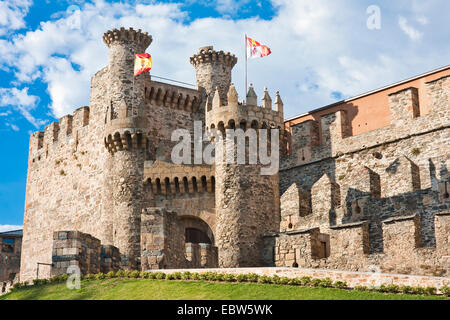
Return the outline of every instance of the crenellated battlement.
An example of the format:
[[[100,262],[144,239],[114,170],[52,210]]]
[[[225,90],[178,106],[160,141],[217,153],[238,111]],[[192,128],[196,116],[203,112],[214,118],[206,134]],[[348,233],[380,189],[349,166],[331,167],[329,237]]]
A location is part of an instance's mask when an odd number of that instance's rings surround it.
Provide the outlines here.
[[[145,96],[147,101],[158,106],[163,106],[174,109],[179,110],[183,110],[189,112],[197,112],[198,109],[202,100],[201,93],[197,90],[182,87],[154,81],[151,81],[149,86],[145,87]]]
[[[352,135],[349,115],[346,110],[338,110],[325,114],[321,114],[319,119],[309,120],[292,125],[288,129],[290,133],[290,156],[286,157],[282,163],[283,168],[288,168],[331,157],[336,157],[343,154],[352,153],[386,144],[449,126],[450,112],[449,98],[450,94],[450,75],[426,83],[426,91],[431,107],[431,113],[420,115],[417,88],[409,87],[392,93],[388,95],[391,120],[389,125],[358,135]]]
[[[188,88],[151,80],[151,72],[134,76],[135,54],[145,52],[153,37],[140,30],[120,28],[104,32],[103,39],[109,49],[108,65],[93,77],[91,83],[90,106],[80,108],[31,135],[25,209],[25,220],[21,282],[35,279],[37,262],[50,262],[54,231],[57,237],[53,258],[62,273],[73,261],[72,256],[97,270],[150,268],[223,267],[244,267],[281,266],[366,271],[369,266],[379,266],[386,272],[449,275],[450,239],[450,156],[448,150],[450,122],[450,71],[448,67],[325,107],[284,122],[284,105],[280,92],[270,93],[265,87],[258,97],[252,84],[241,101],[232,80],[232,68],[238,63],[235,54],[203,47],[189,59],[195,68],[197,88]],[[173,164],[176,150],[191,160],[198,160],[199,151],[208,152],[213,144],[185,139],[188,134],[200,137],[196,124],[201,121],[208,133],[217,129],[226,134],[225,162],[217,161],[212,165]],[[75,240],[94,243],[81,249],[94,250],[95,262],[68,242]],[[265,175],[264,148],[257,151],[252,147],[270,147],[271,175]],[[279,143],[274,143],[278,132],[269,130],[267,145],[263,145],[265,130],[252,131],[247,129],[280,129]],[[177,129],[185,130],[181,141],[173,141]],[[73,237],[58,230],[74,230]],[[278,145],[282,154],[279,170],[278,165]],[[290,137],[289,155],[283,155]],[[252,162],[250,155],[257,155],[260,162]],[[184,143],[193,147],[194,155],[186,149]],[[38,276],[47,277],[43,267]]]
[[[36,161],[41,159],[41,153],[46,153],[46,157],[49,150],[49,146],[53,147],[54,143],[72,143],[76,144],[78,137],[74,137],[73,133],[76,133],[83,128],[89,125],[89,107],[85,106],[75,110],[72,115],[66,115],[62,117],[57,121],[51,123],[46,126],[43,131],[33,133],[30,137],[30,160]]]
[[[275,128],[284,129],[283,122],[284,122],[283,113],[283,103],[278,92],[276,94],[275,109],[272,108],[272,100],[268,92],[267,88],[265,88],[261,106],[257,106],[257,96],[251,84],[247,97],[247,103],[238,101],[238,95],[233,83],[228,91],[227,98],[228,102],[225,106],[222,102],[218,89],[216,89],[213,100],[211,109],[206,112],[206,121],[207,129],[234,128],[240,128],[244,129],[249,128]]]
[[[200,48],[198,53],[193,55],[190,59],[190,63],[197,68],[200,64],[207,63],[213,63],[217,62],[228,66],[232,69],[237,62],[237,57],[233,54],[229,52],[219,51],[215,51],[212,46],[206,46]]]
[[[109,48],[114,42],[131,42],[129,41],[135,42],[141,45],[142,47],[147,48],[151,44],[152,40],[152,36],[146,32],[142,32],[141,29],[135,30],[133,28],[125,29],[126,28],[122,27],[118,29],[109,30],[103,34],[103,40]]]

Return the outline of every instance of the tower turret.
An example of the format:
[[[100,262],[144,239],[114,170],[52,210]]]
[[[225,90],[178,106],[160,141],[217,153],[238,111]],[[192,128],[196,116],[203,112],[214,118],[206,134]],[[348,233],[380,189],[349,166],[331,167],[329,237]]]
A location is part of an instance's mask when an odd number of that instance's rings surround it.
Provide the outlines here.
[[[227,103],[227,95],[231,82],[231,72],[237,61],[237,57],[229,52],[226,53],[222,51],[215,51],[212,46],[200,47],[198,53],[192,56],[190,59],[191,64],[195,67],[196,71],[197,86],[199,90],[201,90],[203,94],[203,99],[206,103],[206,109],[211,108],[212,100],[217,87],[220,95],[221,102],[226,105]]]
[[[153,40],[151,36],[138,30],[121,28],[105,32],[103,39],[109,48],[108,84],[107,91],[109,99],[109,104],[106,108],[105,123],[105,145],[110,154],[110,182],[112,197],[113,219],[113,244],[121,251],[122,267],[128,269],[134,269],[138,268],[140,253],[140,217],[142,209],[144,164],[147,142],[148,119],[145,115],[145,82],[149,75],[145,73],[134,77],[134,62],[135,54],[144,52]]]
[[[211,129],[216,128],[225,134],[224,142],[237,142],[232,147],[224,146],[224,159],[231,162],[221,162],[216,159],[215,167],[216,189],[216,244],[218,248],[220,267],[254,267],[263,265],[263,236],[270,232],[276,231],[280,219],[279,192],[279,181],[278,168],[271,174],[263,173],[262,168],[268,166],[266,161],[263,166],[257,146],[261,147],[264,143],[270,151],[271,139],[277,136],[258,129],[265,128],[283,128],[283,110],[272,110],[272,101],[266,88],[263,97],[262,106],[258,106],[257,95],[251,85],[247,97],[247,104],[240,103],[237,92],[230,79],[228,90],[221,94],[219,85],[214,93],[211,106],[206,112],[206,128]],[[245,148],[245,163],[238,161],[237,157],[242,156],[242,148]],[[226,129],[244,129],[245,135],[240,134]],[[258,140],[260,135],[266,135],[268,141]],[[258,156],[256,163],[249,160]],[[278,95],[276,103],[280,103],[281,99]],[[220,144],[220,139],[215,141]],[[278,146],[277,142],[274,147]]]

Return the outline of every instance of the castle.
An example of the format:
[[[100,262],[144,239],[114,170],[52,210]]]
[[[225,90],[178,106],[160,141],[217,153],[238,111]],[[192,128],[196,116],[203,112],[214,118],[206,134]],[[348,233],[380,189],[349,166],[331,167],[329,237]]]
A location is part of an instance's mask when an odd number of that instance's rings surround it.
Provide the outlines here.
[[[264,91],[261,107],[254,89],[250,87],[245,101],[240,103],[230,75],[237,59],[233,54],[204,47],[189,59],[196,71],[197,88],[193,89],[155,81],[148,73],[133,77],[134,55],[145,51],[152,41],[152,36],[138,30],[120,28],[105,32],[103,40],[109,48],[109,64],[91,78],[90,107],[82,107],[45,127],[45,131],[32,134],[30,141],[20,281],[60,274],[75,264],[84,273],[106,272],[119,269],[225,268],[275,266],[321,268],[359,271],[375,266],[384,272],[449,276],[450,262],[450,146],[449,114],[450,67],[445,68],[284,121],[282,97],[277,93],[273,103],[268,91]],[[267,177],[260,174],[260,164],[177,165],[171,162],[171,152],[175,144],[171,139],[172,131],[179,128],[193,131],[194,121],[203,121],[205,130],[233,128],[280,128],[280,171]],[[38,269],[38,262],[52,265]]]

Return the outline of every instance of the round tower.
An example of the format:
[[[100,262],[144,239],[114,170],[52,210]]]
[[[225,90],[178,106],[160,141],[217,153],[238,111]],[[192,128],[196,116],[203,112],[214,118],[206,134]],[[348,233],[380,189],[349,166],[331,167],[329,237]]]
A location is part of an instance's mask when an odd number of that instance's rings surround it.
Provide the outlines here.
[[[120,250],[122,261],[122,269],[135,269],[139,268],[140,248],[140,217],[142,209],[144,164],[146,154],[148,122],[145,112],[145,82],[149,80],[147,73],[134,77],[134,64],[135,54],[144,52],[153,40],[151,36],[138,30],[121,28],[107,31],[102,38],[109,48],[108,82],[106,90],[109,98],[109,104],[106,108],[104,143],[110,155],[111,167],[110,177],[111,181],[113,209],[113,244]]]
[[[248,92],[246,105],[238,102],[238,96],[235,88],[232,84],[227,93],[227,102],[223,102],[220,92],[220,88],[217,88],[212,100],[211,109],[206,112],[206,124],[207,130],[217,129],[223,134],[225,143],[231,142],[231,147],[224,147],[224,158],[231,161],[220,162],[216,159],[215,167],[216,191],[216,242],[219,253],[219,266],[224,268],[264,266],[264,235],[276,231],[279,226],[280,220],[278,159],[277,152],[273,152],[272,160],[276,162],[274,171],[269,174],[261,169],[268,167],[267,162],[261,161],[258,150],[265,144],[267,148],[266,154],[270,153],[272,137],[276,142],[273,148],[278,148],[279,140],[275,132],[262,131],[259,129],[277,129],[280,136],[283,123],[283,115],[281,99],[277,93],[275,107],[272,111],[272,101],[266,89],[262,102],[263,106],[257,106],[257,97],[252,86]],[[259,140],[262,135],[267,137],[266,141]],[[219,140],[215,138],[217,155],[217,144]],[[246,150],[243,158],[242,150]],[[237,132],[233,129],[242,129]],[[238,159],[241,151],[241,160]]]
[[[193,55],[190,59],[190,63],[195,67],[196,71],[197,87],[202,93],[203,97],[202,101],[206,102],[206,110],[210,109],[215,91],[217,87],[222,100],[225,104],[227,101],[227,95],[231,82],[231,75],[232,69],[238,61],[235,55],[229,52],[225,53],[224,51],[215,51],[213,46],[200,47],[198,54]]]

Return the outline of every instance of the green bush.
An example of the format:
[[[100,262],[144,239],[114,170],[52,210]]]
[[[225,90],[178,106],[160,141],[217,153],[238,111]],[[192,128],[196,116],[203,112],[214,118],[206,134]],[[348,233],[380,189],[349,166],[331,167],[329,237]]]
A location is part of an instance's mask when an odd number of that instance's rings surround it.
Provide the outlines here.
[[[118,278],[123,278],[127,275],[126,274],[124,270],[121,270],[117,271],[115,276]]]
[[[128,275],[129,278],[134,278],[136,279],[140,277],[140,271],[136,270],[131,272]]]
[[[221,273],[217,273],[215,276],[215,280],[218,281],[225,281],[225,274]]]
[[[161,280],[166,279],[166,274],[162,272],[157,272],[156,275],[156,279],[157,279]]]
[[[297,278],[291,278],[288,283],[290,285],[297,286],[301,285],[301,280]]]
[[[344,289],[348,287],[347,283],[342,281],[337,281],[333,283],[333,287],[341,289]]]
[[[248,280],[248,276],[245,274],[241,274],[237,275],[236,279],[237,281],[242,283],[243,282],[247,282]]]
[[[150,274],[147,272],[140,272],[140,276],[139,277],[143,279],[148,279]]]
[[[354,290],[359,291],[369,291],[369,288],[366,286],[356,286],[355,285]]]
[[[290,278],[284,277],[280,277],[279,282],[280,285],[288,285],[290,281]]]
[[[25,286],[26,284],[24,283],[18,282],[13,285],[13,290],[16,290],[21,288]]]
[[[69,274],[64,274],[58,277],[60,277],[60,282],[66,282],[69,278]]]
[[[199,274],[199,278],[202,280],[209,280],[210,278],[209,272],[204,272]]]
[[[96,275],[96,280],[102,280],[106,278],[106,275],[103,273],[99,273],[97,274]]]
[[[324,278],[326,279],[321,279],[320,284],[319,282],[319,286],[325,288],[334,286],[333,285],[333,283],[331,279],[329,278]]]
[[[106,278],[111,279],[116,277],[116,273],[113,271],[111,271],[106,274]]]
[[[401,286],[399,289],[401,293],[406,294],[413,294],[414,292],[413,293],[413,288],[410,286]]]
[[[388,285],[383,284],[384,285],[381,285],[379,290],[380,292],[389,293],[399,293],[400,291],[400,287],[394,284],[390,284]]]
[[[183,272],[183,275],[182,273],[181,277],[183,280],[188,280],[192,279],[192,274],[190,272],[186,271],[187,272]]]
[[[175,274],[171,273],[167,273],[169,274],[166,274],[166,280],[176,280]]]
[[[450,297],[450,287],[448,286],[444,286],[440,288],[441,293],[445,296]]]
[[[423,295],[427,292],[425,292],[425,288],[424,288],[417,286],[412,288],[412,293],[415,294],[419,295]]]
[[[303,286],[307,286],[311,285],[311,277],[306,276],[302,276],[304,277],[300,278],[301,285]]]
[[[272,283],[275,284],[279,284],[280,280],[280,277],[278,275],[274,275],[273,277],[272,275]]]
[[[96,274],[87,274],[84,278],[87,280],[96,280]]]
[[[131,278],[131,275],[133,271],[129,270],[124,270],[124,277],[127,278]]]
[[[175,279],[180,280],[182,279],[182,273],[180,272],[175,272],[174,275]]]
[[[191,274],[191,278],[194,280],[200,280],[200,276],[199,273],[195,272]]]
[[[272,283],[272,278],[267,276],[260,276],[258,280],[258,282],[264,284],[268,284]]]
[[[157,279],[157,273],[155,272],[149,272],[149,277],[148,275],[149,279]]]
[[[37,286],[41,286],[50,282],[49,280],[45,279],[34,279],[33,281],[33,285]]]
[[[437,293],[437,289],[434,287],[426,287],[425,289],[424,287],[425,295],[436,295]]]
[[[236,280],[235,276],[232,274],[226,274],[224,278],[225,281],[230,282],[235,282]]]
[[[258,275],[254,273],[251,273],[247,275],[247,277],[248,281],[254,283],[258,282],[259,275]]]
[[[314,287],[318,287],[321,286],[322,282],[322,280],[317,278],[313,279],[310,282],[310,286]]]

